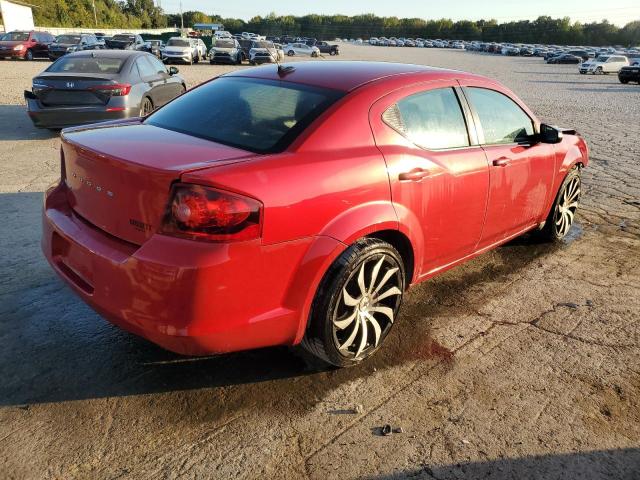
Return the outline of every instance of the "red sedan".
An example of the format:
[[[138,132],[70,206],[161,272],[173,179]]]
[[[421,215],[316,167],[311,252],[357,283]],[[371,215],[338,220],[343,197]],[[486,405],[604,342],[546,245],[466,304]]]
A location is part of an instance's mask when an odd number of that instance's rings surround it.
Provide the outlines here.
[[[543,125],[514,94],[495,81],[472,74],[413,65],[354,62],[308,62],[280,67],[273,65],[227,73],[188,92],[146,117],[64,130],[62,137],[61,182],[45,193],[42,248],[51,265],[81,298],[114,324],[178,353],[210,354],[269,346],[299,344],[331,364],[348,367],[375,353],[397,318],[405,289],[531,230],[553,241],[563,238],[572,226],[581,191],[580,170],[589,163],[586,143],[576,132]]]

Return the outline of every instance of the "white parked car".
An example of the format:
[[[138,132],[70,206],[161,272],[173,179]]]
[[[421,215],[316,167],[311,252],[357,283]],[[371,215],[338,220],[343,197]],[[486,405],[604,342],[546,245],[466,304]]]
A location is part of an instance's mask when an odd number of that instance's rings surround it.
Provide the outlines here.
[[[288,56],[301,55],[305,55],[313,57],[318,57],[320,54],[320,50],[316,47],[312,47],[303,43],[293,43],[284,47],[284,51]]]
[[[174,62],[179,62],[191,64],[194,63],[195,58],[195,50],[190,39],[179,37],[172,37],[167,42],[164,49],[161,52],[163,62],[168,64]]]
[[[599,56],[596,60],[591,61],[587,69],[587,73],[596,74],[600,74],[617,73],[622,67],[630,65],[627,57],[615,55],[609,56],[604,56]]]
[[[209,53],[210,64],[226,63],[229,64],[242,64],[242,49],[238,41],[233,38],[221,38],[213,41],[211,49]]]
[[[190,40],[193,50],[193,62],[198,63],[202,59],[206,59],[207,55],[207,48],[205,44],[202,39],[198,38],[191,38]]]
[[[223,39],[232,38],[232,36],[230,32],[222,30],[218,30],[220,31],[215,31],[213,35],[214,39]]]

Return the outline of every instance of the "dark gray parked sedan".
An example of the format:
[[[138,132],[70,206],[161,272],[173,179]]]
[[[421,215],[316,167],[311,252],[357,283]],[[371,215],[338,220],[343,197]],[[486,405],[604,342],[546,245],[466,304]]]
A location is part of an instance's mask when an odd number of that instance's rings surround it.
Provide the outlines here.
[[[24,91],[28,114],[36,127],[59,128],[124,118],[144,116],[186,91],[186,84],[174,66],[169,69],[153,55],[145,52],[126,50],[95,50],[71,53],[62,57],[33,79],[32,91]]]

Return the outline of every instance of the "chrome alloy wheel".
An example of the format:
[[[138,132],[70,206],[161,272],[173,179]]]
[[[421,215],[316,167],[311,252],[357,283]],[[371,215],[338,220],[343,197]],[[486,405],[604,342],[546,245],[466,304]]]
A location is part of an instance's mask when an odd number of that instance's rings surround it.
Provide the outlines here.
[[[343,286],[341,297],[336,304],[333,314],[333,335],[335,344],[338,350],[342,355],[355,359],[363,358],[371,351],[377,348],[381,341],[385,337],[394,321],[402,299],[402,273],[394,258],[385,254],[380,254],[368,258],[363,261],[359,269],[354,270]]]
[[[553,219],[557,236],[560,238],[564,237],[569,231],[572,225],[580,196],[581,188],[580,177],[576,176],[567,183],[556,206]]]

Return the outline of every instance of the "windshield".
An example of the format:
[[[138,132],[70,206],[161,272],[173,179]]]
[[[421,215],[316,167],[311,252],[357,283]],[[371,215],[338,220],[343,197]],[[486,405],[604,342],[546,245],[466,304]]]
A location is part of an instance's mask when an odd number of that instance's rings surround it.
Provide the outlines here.
[[[112,40],[119,41],[127,41],[131,42],[135,41],[135,36],[131,35],[116,35],[114,36],[113,36]]]
[[[80,42],[80,36],[72,35],[61,35],[56,38],[56,43],[76,44]]]
[[[233,48],[235,47],[235,43],[233,41],[229,40],[218,40],[214,42],[214,47],[221,48]]]
[[[27,41],[29,37],[29,33],[25,32],[12,32],[5,35],[5,37],[1,40],[8,41]]]
[[[63,56],[49,67],[46,71],[53,73],[71,72],[78,73],[94,73],[115,74],[120,72],[124,59],[117,58],[97,57],[75,57]]]
[[[222,77],[201,86],[178,98],[149,116],[145,123],[247,150],[259,153],[282,151],[302,132],[307,125],[344,94],[338,91],[279,81],[232,77]]]
[[[171,38],[172,39],[169,39],[166,45],[168,46],[189,47],[190,47],[190,43],[188,40]]]
[[[262,41],[258,41],[253,43],[252,48],[258,48],[273,49],[274,47],[272,42]]]

